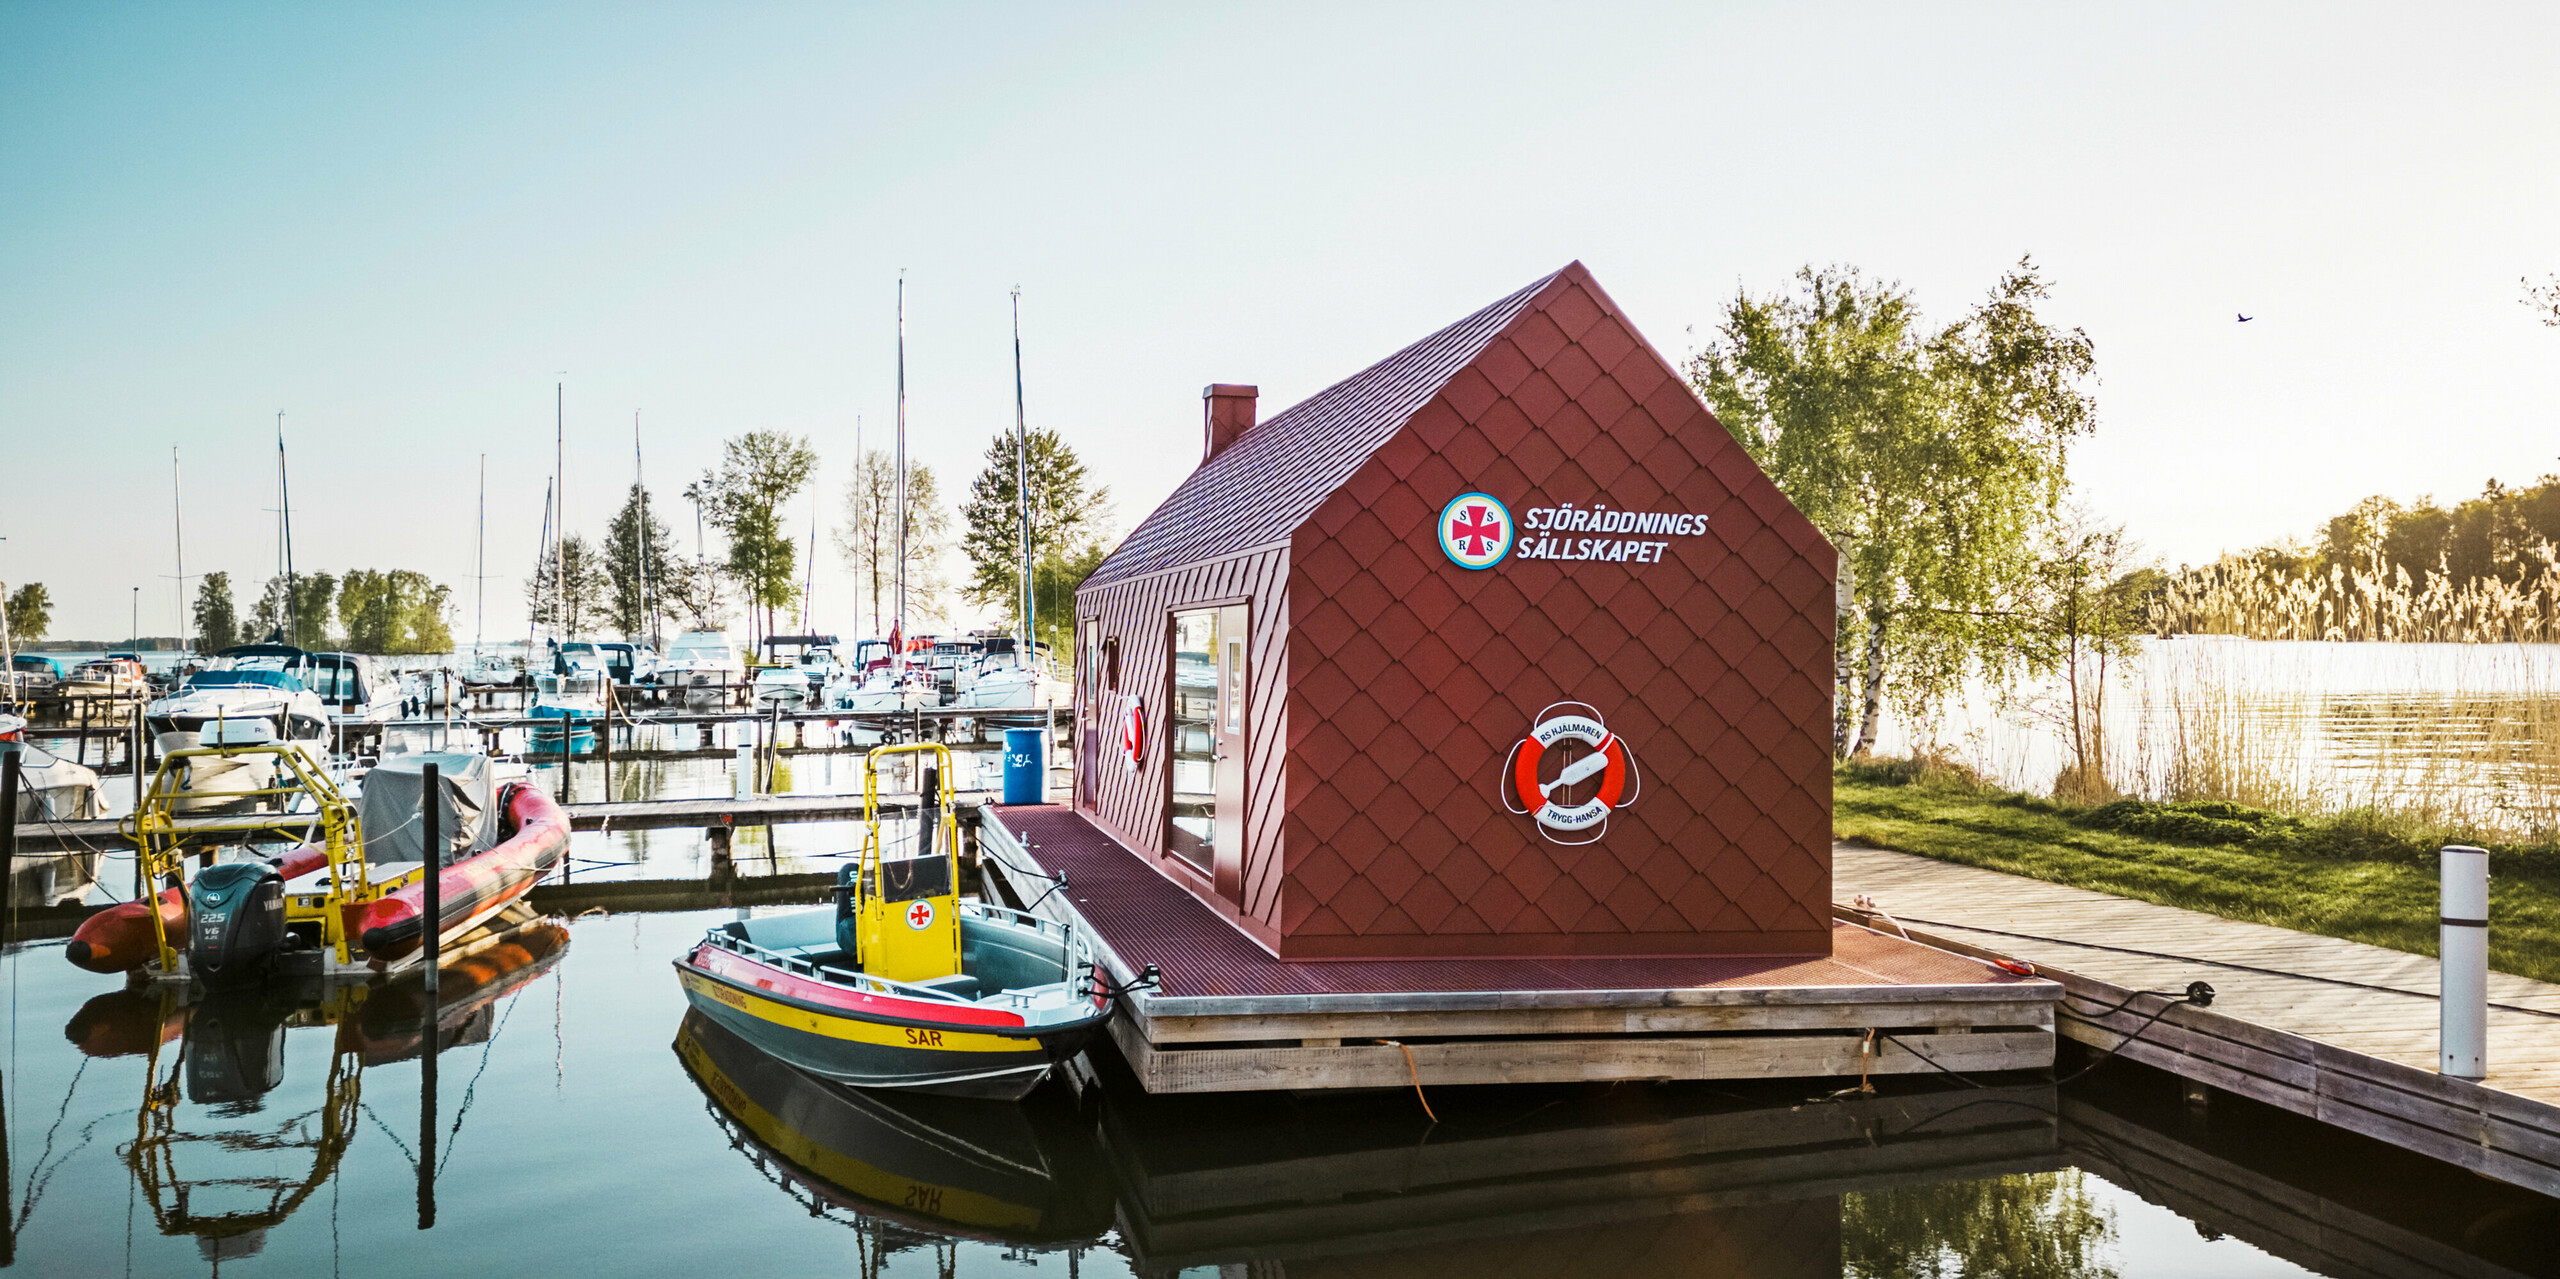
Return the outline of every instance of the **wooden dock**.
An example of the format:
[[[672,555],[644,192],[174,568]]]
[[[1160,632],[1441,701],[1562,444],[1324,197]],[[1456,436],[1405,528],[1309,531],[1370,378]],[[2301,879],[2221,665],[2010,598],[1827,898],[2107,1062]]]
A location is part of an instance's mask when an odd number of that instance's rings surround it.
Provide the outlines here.
[[[2046,1069],[2053,1062],[2056,983],[2010,974],[1984,962],[1842,924],[1831,956],[1564,957],[1289,963],[1275,958],[1078,815],[1059,806],[989,807],[980,810],[981,866],[992,896],[1084,928],[1118,981],[1129,982],[1149,963],[1160,967],[1163,988],[1134,995],[1111,1025],[1115,1042],[1146,1091],[1168,1093],[1618,1080],[1796,1078]]]
[[[1955,949],[2022,958],[2065,984],[2061,1034],[2216,1089],[2246,1096],[2546,1194],[2560,1194],[2560,986],[2493,972],[2489,985],[2489,1077],[2478,1084],[2437,1073],[2437,960],[1898,853],[1843,845],[1835,851],[1835,896],[1869,895],[1915,938]],[[2200,979],[2218,992],[2208,1009],[2135,992],[2180,990]],[[1893,928],[1851,907],[1842,917]]]
[[[763,826],[794,823],[862,820],[865,802],[860,794],[782,794],[748,798],[712,797],[620,802],[573,803],[565,806],[574,830],[586,831]],[[37,822],[22,824],[16,836],[21,853],[130,847],[119,818]],[[915,794],[885,793],[881,798],[883,817],[911,815],[919,800]],[[225,819],[219,817],[181,818],[172,823],[177,832],[220,830]],[[952,798],[962,804],[983,797],[983,793],[959,792]]]

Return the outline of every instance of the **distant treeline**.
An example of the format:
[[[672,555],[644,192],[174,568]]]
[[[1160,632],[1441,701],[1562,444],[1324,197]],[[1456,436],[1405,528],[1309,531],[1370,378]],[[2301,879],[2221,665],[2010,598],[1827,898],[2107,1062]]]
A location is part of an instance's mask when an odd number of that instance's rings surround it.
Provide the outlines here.
[[[2378,495],[2327,521],[2316,543],[2278,543],[2170,573],[2149,596],[2149,617],[2158,633],[2232,634],[2262,639],[2361,640],[2428,642],[2546,642],[2560,639],[2560,484],[2560,476],[2546,476],[2530,487],[2509,488],[2492,479],[2481,495],[2446,507],[2425,496],[2408,506]]]
[[[399,655],[449,652],[454,648],[447,619],[451,590],[416,571],[356,569],[341,576],[320,572],[272,578],[244,620],[236,609],[228,573],[207,573],[199,589],[194,608],[198,650],[206,653],[275,636],[297,647]]]

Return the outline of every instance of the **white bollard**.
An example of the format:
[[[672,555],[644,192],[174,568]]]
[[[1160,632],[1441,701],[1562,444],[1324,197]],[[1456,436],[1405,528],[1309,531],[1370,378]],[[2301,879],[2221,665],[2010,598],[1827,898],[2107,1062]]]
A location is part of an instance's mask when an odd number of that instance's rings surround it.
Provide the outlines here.
[[[2485,1078],[2488,893],[2488,853],[2482,848],[2449,844],[2441,849],[2440,926],[2440,1072],[2443,1076],[2475,1080]]]
[[[735,725],[735,760],[733,768],[734,800],[743,801],[752,799],[756,793],[755,737],[759,726],[752,720],[740,720]]]

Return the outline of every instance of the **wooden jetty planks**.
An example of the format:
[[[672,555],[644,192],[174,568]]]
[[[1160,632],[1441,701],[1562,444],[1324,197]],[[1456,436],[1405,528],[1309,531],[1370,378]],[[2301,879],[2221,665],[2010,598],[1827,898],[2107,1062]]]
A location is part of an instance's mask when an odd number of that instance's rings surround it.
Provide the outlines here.
[[[979,831],[987,882],[997,894],[1085,930],[1118,980],[1129,981],[1139,967],[1093,914],[1152,927],[1147,958],[1161,960],[1167,989],[1133,996],[1114,1025],[1115,1041],[1148,1092],[1207,1092],[1461,1084],[1646,1079],[1856,1077],[1863,1065],[1873,1074],[2044,1069],[2053,1063],[2055,984],[2021,978],[1923,947],[1843,928],[1851,944],[1833,957],[1690,957],[1682,960],[1508,959],[1403,962],[1392,966],[1293,964],[1268,955],[1085,823],[1065,810],[984,808]],[[1867,1030],[1893,1031],[1861,1062]],[[1069,874],[1076,889],[1055,893],[1050,873]]]
[[[2027,959],[2062,980],[2067,990],[2061,1033],[2086,1043],[2548,1194],[2560,1188],[2560,1022],[2522,1012],[2490,1011],[2490,1077],[2479,1084],[2437,1075],[2434,959],[1903,854],[1843,845],[1835,848],[1835,896],[1868,895],[1920,939]],[[2560,986],[2493,973],[2489,998],[2531,1009],[2560,1007]],[[2218,996],[2209,1010],[2137,994],[2119,1011],[2103,1012],[2139,990],[2178,990],[2194,979],[2212,983]],[[2203,959],[2285,971],[2252,973]]]

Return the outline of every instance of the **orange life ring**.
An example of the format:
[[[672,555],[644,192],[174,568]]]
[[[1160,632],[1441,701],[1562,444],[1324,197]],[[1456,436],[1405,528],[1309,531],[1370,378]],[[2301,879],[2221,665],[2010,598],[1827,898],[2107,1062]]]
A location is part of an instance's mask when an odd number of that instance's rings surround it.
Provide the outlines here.
[[[1582,703],[1564,702],[1547,707],[1506,761],[1505,776],[1520,800],[1516,807],[1505,794],[1505,804],[1511,811],[1532,817],[1550,841],[1584,844],[1600,837],[1610,814],[1633,803],[1641,778],[1622,739],[1607,730],[1596,709]],[[1539,780],[1545,750],[1564,740],[1579,740],[1592,748],[1591,754],[1570,764],[1552,782]],[[1601,781],[1593,796],[1577,804],[1561,804],[1550,798],[1556,792],[1598,773]],[[1577,835],[1589,831],[1588,839],[1557,840],[1557,834]],[[1590,714],[1554,713],[1565,707],[1578,707]]]

